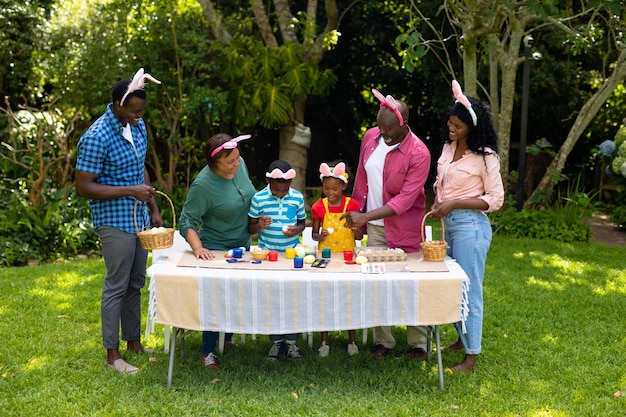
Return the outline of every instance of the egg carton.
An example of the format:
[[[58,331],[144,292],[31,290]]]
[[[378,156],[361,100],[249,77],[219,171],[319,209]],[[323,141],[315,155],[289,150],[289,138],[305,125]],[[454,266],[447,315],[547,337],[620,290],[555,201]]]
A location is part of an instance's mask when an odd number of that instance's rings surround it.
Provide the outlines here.
[[[363,256],[367,258],[369,262],[392,262],[405,261],[408,255],[402,249],[398,248],[393,249],[389,248],[377,247],[363,247],[355,249],[355,254],[358,256]]]

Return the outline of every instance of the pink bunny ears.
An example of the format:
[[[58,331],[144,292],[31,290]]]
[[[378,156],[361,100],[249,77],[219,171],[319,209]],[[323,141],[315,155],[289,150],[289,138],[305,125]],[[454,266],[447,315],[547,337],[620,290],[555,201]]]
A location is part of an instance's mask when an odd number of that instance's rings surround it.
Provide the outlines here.
[[[126,92],[120,101],[120,105],[124,105],[125,100],[128,95],[137,90],[144,89],[145,79],[157,84],[161,84],[161,82],[153,77],[149,73],[144,73],[144,69],[140,68],[135,74]]]
[[[279,168],[275,168],[270,172],[266,172],[266,178],[275,179],[291,180],[291,179],[295,178],[296,174],[296,171],[292,168],[290,169],[286,172],[281,171]]]
[[[463,94],[462,89],[460,85],[456,80],[452,80],[452,91],[456,101],[460,102],[469,112],[472,118],[474,126],[477,126],[477,116],[471,105],[469,99]]]
[[[247,135],[241,135],[231,139],[228,141],[219,146],[214,150],[212,151],[210,156],[213,157],[218,153],[223,150],[226,149],[233,149],[237,147],[238,146],[238,142],[244,140],[248,139],[252,136],[249,134],[245,134]]]
[[[322,163],[319,168],[320,174],[320,180],[322,180],[326,177],[336,178],[342,181],[347,184],[349,175],[345,170],[345,165],[342,161],[334,167],[329,167],[326,163]]]
[[[372,89],[373,93],[380,102],[380,107],[386,107],[392,110],[395,114],[399,120],[400,126],[404,126],[404,121],[402,116],[398,109],[398,105],[396,100],[390,95],[385,96],[376,89]]]

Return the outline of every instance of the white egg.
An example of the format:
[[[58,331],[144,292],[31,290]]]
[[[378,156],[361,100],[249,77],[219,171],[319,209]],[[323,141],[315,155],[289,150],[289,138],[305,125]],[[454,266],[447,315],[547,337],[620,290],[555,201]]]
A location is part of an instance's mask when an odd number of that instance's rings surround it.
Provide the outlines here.
[[[287,233],[289,231],[289,227],[288,225],[284,225],[282,228],[282,232],[285,233]]]
[[[328,234],[330,234],[334,233],[334,228],[330,227],[332,228],[328,228],[327,230]]]

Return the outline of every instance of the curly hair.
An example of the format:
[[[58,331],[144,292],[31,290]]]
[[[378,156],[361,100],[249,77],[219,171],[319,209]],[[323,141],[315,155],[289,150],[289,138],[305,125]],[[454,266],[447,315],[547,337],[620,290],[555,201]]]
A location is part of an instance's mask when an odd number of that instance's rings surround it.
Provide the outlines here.
[[[132,80],[130,79],[124,79],[120,80],[113,86],[111,94],[113,103],[121,101],[129,86]],[[147,97],[146,92],[142,89],[137,89],[128,95],[125,101],[126,104],[130,98],[134,96],[145,100]]]
[[[452,115],[456,116],[469,127],[469,134],[467,140],[468,149],[475,154],[485,155],[498,152],[498,137],[494,129],[490,108],[488,104],[472,97],[468,98],[477,117],[477,126],[474,126],[472,118],[469,112],[462,103],[456,101],[447,112],[441,130],[441,139],[446,143],[452,143],[449,136],[448,121]],[[492,153],[484,148],[489,148],[494,151]]]

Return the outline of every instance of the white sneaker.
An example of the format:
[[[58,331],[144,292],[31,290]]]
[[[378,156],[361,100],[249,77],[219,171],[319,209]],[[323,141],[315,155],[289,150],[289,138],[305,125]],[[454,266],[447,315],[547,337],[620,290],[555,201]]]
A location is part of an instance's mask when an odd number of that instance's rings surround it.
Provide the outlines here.
[[[273,344],[271,348],[266,357],[267,360],[273,361],[277,361],[281,352],[281,346],[283,342],[281,341],[276,341],[278,342],[273,342]]]
[[[202,361],[205,367],[210,368],[217,369],[218,367],[217,358],[215,354],[211,353],[207,354],[202,357]]]
[[[357,345],[354,343],[349,343],[347,349],[348,354],[351,356],[358,354],[359,352]]]
[[[321,357],[326,357],[329,355],[330,347],[324,342],[322,342],[322,344],[320,348],[318,350],[320,358]]]
[[[302,357],[298,349],[298,348],[295,343],[287,343],[288,348],[287,351],[286,355],[288,359],[297,359]]]

